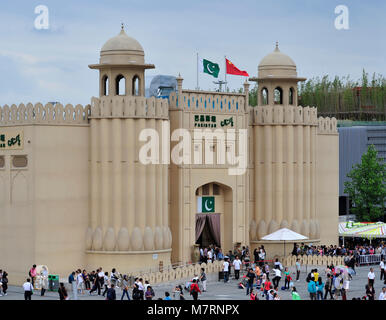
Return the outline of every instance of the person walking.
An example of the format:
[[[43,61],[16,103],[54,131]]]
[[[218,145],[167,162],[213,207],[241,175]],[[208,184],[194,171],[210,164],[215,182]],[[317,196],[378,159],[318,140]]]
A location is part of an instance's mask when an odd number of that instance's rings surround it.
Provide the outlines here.
[[[252,293],[254,281],[256,276],[252,268],[249,268],[248,272],[246,276],[247,281],[246,294],[248,296],[251,291]]]
[[[370,272],[368,274],[368,284],[372,286],[373,288],[374,286],[375,274],[373,268],[370,268]]]
[[[349,285],[350,281],[349,274],[345,274],[343,278],[342,293],[342,300],[347,300],[347,294],[349,289]]]
[[[141,299],[139,300],[144,300],[144,289],[143,280],[144,279],[140,278],[137,283],[138,283],[138,287],[141,297]]]
[[[274,288],[275,286],[279,287],[279,283],[281,278],[281,270],[278,268],[274,268],[273,270],[275,274],[275,276],[272,280]]]
[[[82,269],[78,269],[77,271],[77,275],[76,280],[78,293],[82,295],[84,294],[84,279],[83,274],[81,270]]]
[[[205,271],[204,267],[203,269],[202,267],[201,270],[200,280],[202,283],[203,288],[203,292],[206,292],[206,288],[207,278]]]
[[[36,275],[37,276],[36,266],[35,263],[29,271],[29,275],[31,279],[32,285],[33,288],[35,284]]]
[[[228,259],[225,259],[223,263],[223,267],[224,279],[224,283],[227,283],[229,280],[229,264]]]
[[[384,273],[385,265],[383,257],[379,265],[380,267],[380,280],[382,281],[384,278],[386,281],[386,277]]]
[[[60,301],[61,300],[68,300],[68,296],[67,291],[65,287],[63,282],[62,281],[59,285],[58,292]]]
[[[76,273],[74,272],[72,272],[69,277],[68,283],[72,286],[73,300],[78,300],[77,289]]]
[[[193,282],[191,286],[190,287],[190,293],[193,297],[193,300],[198,300],[198,293],[202,294],[201,293],[201,289],[200,291],[199,287],[196,282],[196,279],[193,279]]]
[[[296,281],[299,281],[301,266],[301,264],[300,259],[297,259],[295,264],[296,266]]]
[[[290,287],[290,283],[292,279],[290,275],[290,273],[287,266],[284,271],[285,282],[284,289],[289,289]]]
[[[331,273],[330,275],[328,272],[327,277],[324,288],[325,288],[325,292],[324,299],[325,301],[329,292],[330,295],[330,300],[333,300],[332,289],[332,282]]]
[[[264,283],[264,291],[263,291],[267,301],[268,299],[269,301],[269,291],[271,290],[272,286],[272,284],[268,277]]]
[[[318,282],[315,281],[317,289],[317,300],[323,300],[323,294],[324,286],[325,284],[323,282],[321,277],[319,277],[318,280]]]
[[[342,293],[343,284],[343,280],[342,273],[339,274],[339,275],[335,277],[334,282],[335,291],[334,294],[334,300],[338,300],[338,298]]]
[[[31,299],[33,292],[33,286],[32,286],[30,278],[27,278],[25,283],[23,284],[24,294],[24,299],[27,300],[31,300]]]
[[[82,274],[84,283],[85,290],[90,290],[91,288],[90,276],[89,275],[86,270],[83,270]]]
[[[312,277],[308,284],[307,288],[308,290],[309,296],[310,294],[310,299],[312,300],[316,300],[316,285],[313,277]]]
[[[127,296],[128,300],[131,300],[129,294],[128,289],[129,291],[129,280],[127,276],[128,275],[124,275],[122,281],[122,293],[121,300],[123,300],[125,295]]]
[[[107,290],[106,299],[107,300],[116,300],[116,295],[115,286],[113,283],[109,286],[111,287]]]
[[[136,283],[134,283],[133,291],[132,292],[132,296],[133,300],[141,300],[141,295],[138,288],[138,284]]]
[[[40,272],[41,279],[40,277],[41,291],[41,296],[45,296],[44,295],[47,289],[48,274],[48,270],[44,267],[43,266],[41,273]]]
[[[8,274],[5,270],[2,274],[1,281],[0,279],[1,285],[1,287],[3,291],[3,295],[6,296],[7,296],[8,282]]]
[[[93,279],[94,279],[93,282],[94,280],[93,286],[89,293],[91,296],[94,291],[98,291],[98,295],[102,294],[101,293],[101,281],[99,279],[99,269],[97,269],[97,275],[96,273]]]
[[[235,275],[235,279],[238,280],[240,275],[240,271],[242,263],[242,262],[237,255],[235,259],[233,262],[234,269]]]
[[[106,295],[109,288],[110,283],[109,282],[108,272],[105,272],[104,275],[104,281],[103,279],[104,283],[103,281],[104,285],[104,292],[102,294],[103,298],[105,295],[105,293]]]

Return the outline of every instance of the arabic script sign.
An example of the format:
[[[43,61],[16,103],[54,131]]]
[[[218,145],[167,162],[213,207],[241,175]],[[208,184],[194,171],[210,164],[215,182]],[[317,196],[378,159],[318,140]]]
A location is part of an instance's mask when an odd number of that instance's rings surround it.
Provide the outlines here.
[[[12,130],[1,128],[0,129],[0,150],[22,150],[24,147],[24,138],[23,131],[21,130]]]

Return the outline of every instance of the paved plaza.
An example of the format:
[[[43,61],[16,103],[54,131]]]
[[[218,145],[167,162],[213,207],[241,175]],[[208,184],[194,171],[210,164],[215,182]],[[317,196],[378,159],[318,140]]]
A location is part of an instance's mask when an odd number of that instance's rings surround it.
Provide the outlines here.
[[[230,281],[227,284],[222,281],[218,281],[218,273],[208,274],[207,291],[199,296],[199,300],[249,300],[249,296],[246,295],[246,290],[238,289],[237,281],[231,277]],[[370,266],[356,268],[357,274],[353,276],[353,280],[350,283],[350,288],[347,294],[347,299],[350,300],[354,297],[361,297],[365,295],[365,286],[367,283],[367,276]],[[305,280],[308,272],[313,268],[317,268],[324,281],[326,278],[324,267],[318,266],[313,267],[311,266],[302,266],[302,271],[298,282],[294,282],[302,300],[310,300],[307,290]],[[165,291],[169,291],[173,298],[172,292],[176,285],[180,284],[184,287],[185,280],[184,280],[153,285],[154,290],[156,295],[155,299],[163,297]],[[23,287],[9,286],[8,295],[0,297],[0,300],[24,300]],[[59,300],[58,293],[47,291],[44,297],[40,297],[40,291],[35,291],[31,300]],[[376,301],[383,286],[383,281],[380,281],[380,273],[378,265],[373,265],[376,276],[375,283]],[[87,292],[83,295],[78,294],[79,300],[104,300],[104,298],[95,294],[91,296]],[[279,290],[279,294],[282,300],[291,300],[291,295],[290,291]],[[187,300],[193,300],[187,291],[183,291]],[[117,288],[117,299],[121,298],[122,291]],[[290,268],[291,274],[295,279],[294,268]],[[284,280],[282,279],[279,287],[284,286]],[[69,291],[70,297],[72,297],[72,292]],[[259,299],[264,299],[260,294]]]

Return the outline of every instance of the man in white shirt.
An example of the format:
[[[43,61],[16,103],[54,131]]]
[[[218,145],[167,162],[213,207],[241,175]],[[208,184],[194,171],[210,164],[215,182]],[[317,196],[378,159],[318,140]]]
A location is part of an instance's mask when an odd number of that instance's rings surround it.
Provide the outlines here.
[[[380,293],[378,301],[379,300],[386,300],[386,287],[383,287],[381,292]]]
[[[207,258],[207,263],[212,263],[212,261],[213,255],[212,250],[208,250],[207,254],[208,260]]]
[[[228,259],[225,259],[225,261],[223,263],[224,280],[224,284],[225,283],[229,281],[229,264]]]
[[[32,292],[33,292],[33,288],[29,278],[28,278],[24,284],[23,283],[24,294],[25,300],[31,300]]]
[[[140,292],[141,297],[140,300],[144,300],[144,289],[143,280],[141,277],[138,281],[138,288]]]
[[[234,259],[233,264],[235,272],[235,279],[237,280],[239,279],[240,271],[242,263],[238,256],[236,256],[235,261]]]
[[[80,269],[77,272],[77,280],[76,278],[77,285],[77,289],[80,294],[84,294],[84,286],[83,288],[84,281],[82,273]]]
[[[272,282],[274,286],[275,287],[279,287],[279,283],[281,278],[281,270],[278,268],[273,269],[274,273],[275,271],[275,276],[272,280]]]
[[[380,281],[381,279],[381,282],[384,277],[386,281],[386,277],[384,273],[385,266],[384,259],[382,259],[380,263]]]
[[[372,286],[374,289],[374,284],[375,274],[372,267],[371,269],[370,267],[370,272],[368,274],[368,284]]]

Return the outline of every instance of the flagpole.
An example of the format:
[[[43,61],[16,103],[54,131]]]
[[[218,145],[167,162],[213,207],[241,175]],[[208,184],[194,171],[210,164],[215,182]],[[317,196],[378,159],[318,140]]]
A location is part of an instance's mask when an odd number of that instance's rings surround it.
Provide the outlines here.
[[[224,71],[224,75],[225,89],[225,93],[227,89],[226,76],[226,57],[224,54],[224,63],[225,61],[224,65],[225,67]]]
[[[197,66],[196,70],[197,74],[197,85],[196,90],[199,90],[199,74],[198,76],[199,70],[198,72],[199,64],[199,55],[197,51]]]

